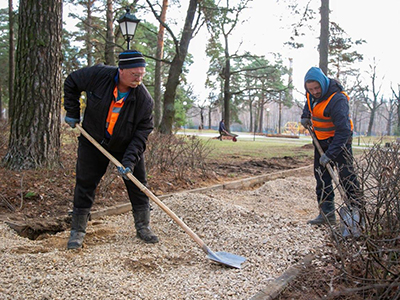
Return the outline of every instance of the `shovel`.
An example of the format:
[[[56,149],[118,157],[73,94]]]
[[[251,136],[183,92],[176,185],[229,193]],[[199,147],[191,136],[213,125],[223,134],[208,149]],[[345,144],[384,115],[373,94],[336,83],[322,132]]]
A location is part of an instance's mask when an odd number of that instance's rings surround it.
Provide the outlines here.
[[[341,207],[339,211],[341,227],[340,228],[342,236],[345,237],[351,235],[355,237],[359,237],[361,233],[360,228],[360,220],[361,218],[359,210],[356,208]],[[331,177],[345,202],[345,203],[349,203],[347,196],[342,186],[336,176],[331,165],[328,163],[326,167]],[[317,139],[310,125],[307,128],[310,134],[317,149],[321,156],[325,153],[324,152]]]
[[[188,234],[201,248],[207,255],[208,258],[213,261],[230,267],[237,268],[241,268],[241,264],[247,259],[244,257],[225,252],[214,252],[200,239],[198,235],[191,230],[177,215],[173,212],[132,174],[127,172],[126,176],[144,193],[153,201],[165,212]],[[82,128],[80,124],[76,124],[76,126],[85,137],[95,146],[117,167],[124,167],[121,163],[108,152],[94,139]]]

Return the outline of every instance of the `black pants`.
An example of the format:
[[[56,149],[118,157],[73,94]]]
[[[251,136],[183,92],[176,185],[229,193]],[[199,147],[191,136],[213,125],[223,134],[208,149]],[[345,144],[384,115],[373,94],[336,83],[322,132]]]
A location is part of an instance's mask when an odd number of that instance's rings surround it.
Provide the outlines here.
[[[339,180],[346,194],[346,198],[350,202],[346,205],[354,206],[358,206],[360,202],[360,188],[358,180],[354,170],[352,148],[351,144],[346,144],[345,148],[340,153],[334,160],[334,164],[338,170]],[[319,206],[325,215],[335,210],[334,203],[334,194],[332,182],[332,179],[327,169],[320,165],[319,160],[321,156],[317,148],[315,146],[314,159],[314,175],[316,179],[316,193]],[[330,140],[331,139],[319,141],[319,142],[324,152],[328,149]]]
[[[91,208],[95,199],[95,191],[100,181],[107,169],[109,162],[108,158],[103,154],[89,141],[85,137],[81,136],[79,138],[78,157],[76,167],[76,183],[74,197],[74,208]],[[137,211],[149,209],[149,199],[131,180],[124,180],[133,210],[137,210]],[[142,157],[134,168],[133,174],[143,185],[147,184],[144,158]],[[108,151],[118,160],[121,161],[124,153]],[[107,147],[103,147],[107,150]]]

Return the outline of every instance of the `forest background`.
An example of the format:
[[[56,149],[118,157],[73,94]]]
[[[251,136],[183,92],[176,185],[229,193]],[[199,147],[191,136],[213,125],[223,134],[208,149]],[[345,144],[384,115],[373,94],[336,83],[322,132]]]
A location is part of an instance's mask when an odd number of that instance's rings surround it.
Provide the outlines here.
[[[309,67],[318,65],[319,21],[318,12],[320,1],[266,1],[254,0],[249,2],[239,17],[240,24],[233,30],[229,37],[230,47],[236,54],[251,50],[252,54],[264,56],[270,61],[281,60],[283,66],[292,69],[293,95],[296,105],[284,105],[282,115],[279,117],[279,105],[275,105],[275,101],[268,101],[263,118],[263,125],[259,129],[251,120],[246,106],[239,109],[238,116],[232,123],[232,130],[243,131],[275,132],[281,131],[287,122],[296,122],[300,113],[298,108],[304,100],[303,77]],[[371,76],[375,71],[376,81],[375,86],[380,89],[379,97],[388,99],[393,98],[392,88],[396,89],[398,81],[395,73],[400,64],[396,51],[400,45],[398,39],[391,37],[391,28],[400,28],[400,22],[395,13],[400,7],[398,1],[385,1],[381,6],[373,2],[366,4],[361,1],[349,1],[337,0],[330,3],[330,20],[344,30],[341,37],[346,39],[352,51],[357,51],[364,59],[360,61],[354,61],[351,66],[354,70],[350,77],[347,89],[355,85],[355,80],[359,80],[367,86],[371,86]],[[177,126],[184,124],[188,127],[197,128],[199,125],[216,127],[221,116],[221,110],[205,115],[202,121],[200,112],[219,94],[209,86],[205,86],[210,59],[206,54],[208,34],[204,25],[190,43],[189,52],[193,59],[186,72],[187,84],[193,92],[191,96],[192,101],[186,101],[185,111],[195,102],[194,109],[187,115],[183,111],[182,120],[178,120]],[[69,42],[76,47],[85,49],[85,43],[78,37],[82,35],[85,8],[80,5],[71,5],[72,2],[83,4],[87,2],[93,5],[92,13],[96,18],[105,19],[105,1],[64,1],[63,13],[64,29],[70,33],[81,31],[78,35],[72,36]],[[168,11],[169,26],[178,31],[184,20],[188,4],[182,2],[179,6],[172,2]],[[394,134],[393,128],[388,128],[387,121],[390,108],[381,107],[370,134]],[[137,4],[136,15],[145,22],[158,26],[158,22],[148,8],[140,6],[142,1],[135,1]],[[8,1],[0,0],[0,7],[2,11],[2,28],[6,27]],[[7,112],[7,80],[3,80],[3,114]],[[360,121],[357,130],[360,134],[368,134],[368,122]],[[303,44],[302,48],[290,47],[290,42],[297,33],[296,42]],[[366,109],[360,116],[360,120],[367,120],[371,109]],[[85,55],[81,49],[80,66],[86,65]],[[301,16],[305,16],[305,6],[313,13],[307,13],[309,18],[306,22]],[[2,61],[7,62],[7,51],[1,51]],[[2,35],[6,47],[7,33],[6,29]],[[353,40],[364,40],[365,43],[356,44]],[[295,5],[295,11],[288,6]],[[289,77],[282,79],[287,83]],[[97,24],[96,27],[101,28],[101,24]],[[357,22],[353,21],[357,15]],[[116,2],[115,9],[119,8]],[[370,94],[370,99],[375,96]]]
[[[328,75],[339,80],[351,97],[351,108],[356,134],[375,135],[399,135],[399,104],[400,86],[393,72],[398,64],[396,39],[391,37],[390,32],[399,26],[394,12],[399,4],[394,1],[386,1],[381,5],[353,1],[349,4],[342,1],[298,1],[290,0],[270,1],[248,0],[226,1],[102,1],[98,0],[76,1],[53,1],[42,3],[42,9],[51,2],[62,11],[51,11],[47,17],[50,25],[62,20],[61,49],[61,81],[74,69],[99,63],[116,65],[117,55],[128,46],[119,31],[116,20],[125,13],[126,6],[142,20],[131,46],[143,52],[149,63],[145,83],[156,100],[155,113],[156,127],[163,133],[172,133],[183,127],[206,128],[216,128],[220,119],[224,117],[227,129],[263,133],[283,133],[288,123],[296,124],[295,129],[300,129],[298,122],[304,100],[303,76],[310,66],[324,65]],[[31,27],[36,20],[31,15],[21,16],[20,9],[27,1],[16,3],[8,0],[8,7],[1,10],[2,41],[0,59],[4,75],[0,83],[2,117],[12,119],[12,90],[17,93],[23,89],[17,81],[21,73],[10,54],[15,51],[17,55],[43,45],[20,44],[22,49],[17,48],[18,35],[27,34],[22,29]],[[61,120],[63,115],[62,107],[53,107],[60,110]],[[60,12],[59,19],[50,20]],[[321,56],[325,47],[328,53]],[[18,112],[14,119],[21,119]],[[372,16],[374,27],[370,28]],[[359,16],[355,25],[354,17]],[[15,95],[18,99],[25,95]],[[326,47],[320,44],[325,41]]]

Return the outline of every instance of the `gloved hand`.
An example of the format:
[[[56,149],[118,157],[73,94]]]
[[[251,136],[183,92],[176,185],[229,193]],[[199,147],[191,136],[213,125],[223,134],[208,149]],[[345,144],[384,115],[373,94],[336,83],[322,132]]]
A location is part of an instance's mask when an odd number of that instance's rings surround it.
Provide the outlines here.
[[[324,154],[320,157],[320,158],[319,162],[321,166],[322,165],[323,167],[327,167],[325,166],[332,160]]]
[[[132,173],[132,171],[129,167],[125,168],[123,166],[119,166],[118,168],[117,166],[117,169],[120,175],[122,175],[122,176],[125,180],[129,180],[129,179],[126,175],[126,174],[131,173]]]
[[[312,126],[312,123],[310,118],[301,118],[301,123],[304,127],[308,129],[308,127]]]
[[[65,121],[71,128],[75,128],[75,125],[80,122],[80,119],[77,119],[65,116],[67,117],[65,117]]]

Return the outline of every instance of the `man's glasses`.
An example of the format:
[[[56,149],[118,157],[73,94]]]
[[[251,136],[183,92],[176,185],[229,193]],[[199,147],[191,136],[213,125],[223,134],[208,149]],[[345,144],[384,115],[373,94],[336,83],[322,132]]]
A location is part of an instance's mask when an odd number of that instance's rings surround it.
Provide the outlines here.
[[[135,78],[142,78],[147,74],[145,73],[131,73],[131,75]]]

